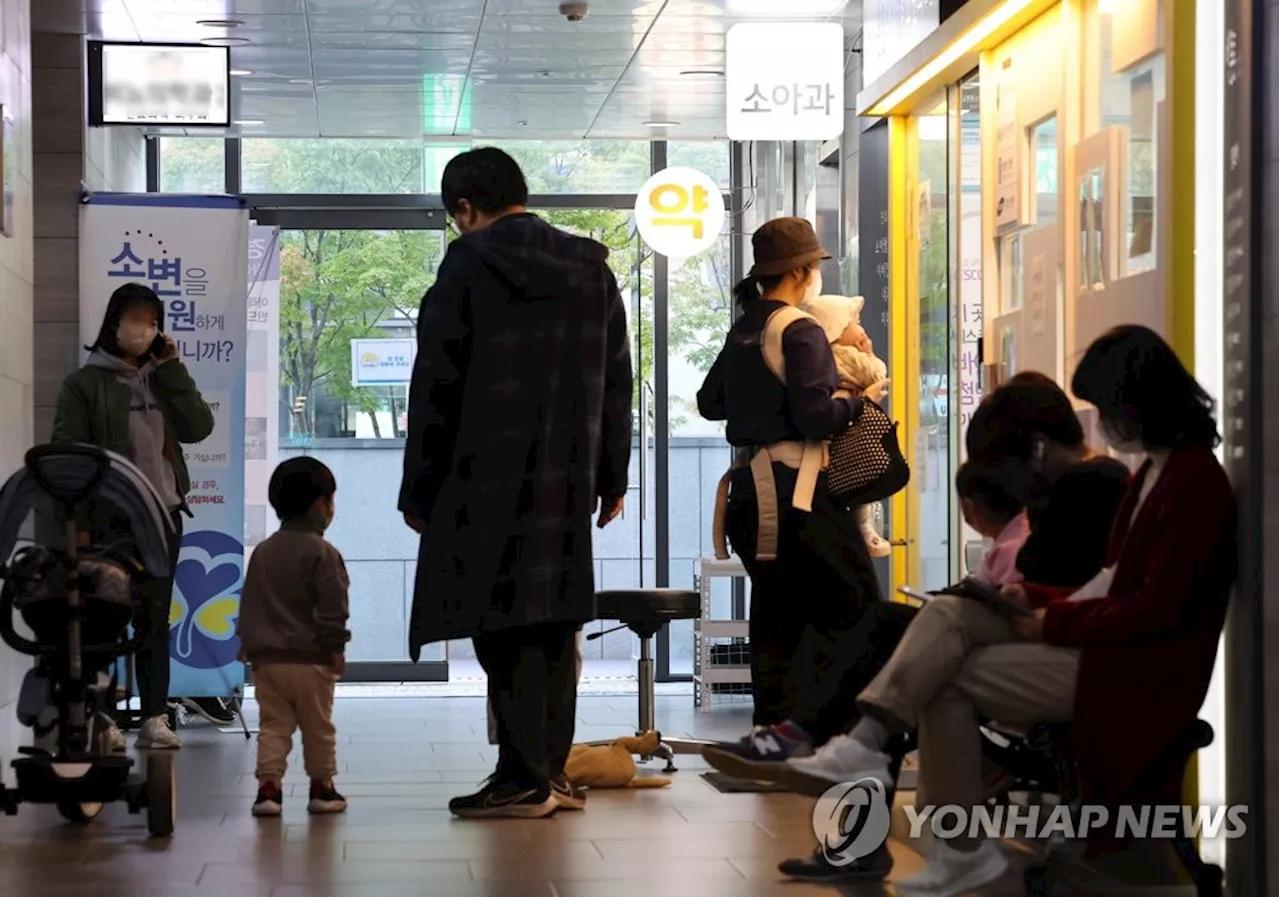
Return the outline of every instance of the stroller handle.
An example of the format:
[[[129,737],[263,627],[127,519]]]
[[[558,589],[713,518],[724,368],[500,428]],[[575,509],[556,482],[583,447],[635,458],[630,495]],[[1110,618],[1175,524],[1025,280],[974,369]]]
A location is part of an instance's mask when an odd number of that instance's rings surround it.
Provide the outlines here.
[[[111,459],[102,449],[95,446],[82,444],[47,444],[34,447],[27,452],[24,460],[26,467],[33,477],[40,489],[65,508],[68,514],[85,500],[85,496],[93,494],[110,469]],[[76,484],[76,488],[60,489],[51,482],[42,464],[47,460],[69,456],[79,456],[92,462],[95,468],[87,480]]]

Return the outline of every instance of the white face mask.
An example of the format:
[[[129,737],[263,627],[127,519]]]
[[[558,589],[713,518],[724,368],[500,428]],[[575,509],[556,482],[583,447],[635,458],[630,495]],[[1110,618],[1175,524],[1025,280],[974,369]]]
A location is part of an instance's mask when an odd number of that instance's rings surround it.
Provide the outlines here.
[[[122,322],[117,331],[117,341],[122,350],[132,356],[141,356],[149,350],[158,333],[156,326],[138,325]]]
[[[821,269],[814,269],[802,300],[802,304],[811,302],[819,297],[822,292],[823,283]]]

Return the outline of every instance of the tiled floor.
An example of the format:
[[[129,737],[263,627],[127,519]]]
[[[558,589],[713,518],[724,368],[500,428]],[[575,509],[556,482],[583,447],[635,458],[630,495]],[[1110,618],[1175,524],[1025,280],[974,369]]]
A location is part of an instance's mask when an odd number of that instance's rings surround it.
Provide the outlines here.
[[[434,894],[451,897],[650,897],[666,886],[688,897],[804,896],[841,893],[832,888],[785,883],[774,869],[779,860],[811,850],[811,802],[788,795],[720,794],[700,778],[701,758],[682,757],[671,789],[593,792],[586,813],[562,813],[548,820],[465,822],[449,818],[447,798],[470,789],[491,771],[496,751],[485,743],[484,703],[479,698],[346,698],[338,700],[340,786],[351,802],[346,816],[311,820],[305,813],[305,778],[297,767],[289,772],[284,819],[258,822],[248,815],[254,789],[254,743],[198,724],[183,730],[185,746],[179,755],[179,820],[176,835],[165,841],[148,840],[144,820],[112,805],[92,826],[67,827],[48,808],[24,807],[16,818],[0,818],[0,893],[34,897],[120,897],[127,895],[208,897],[394,897]],[[689,696],[658,697],[658,719],[662,731],[714,738],[738,735],[750,721],[747,708],[730,706],[706,715],[694,713]],[[634,697],[587,697],[580,700],[578,740],[629,735],[635,710]],[[918,869],[919,858],[899,842],[891,842],[897,859],[895,878]],[[1016,881],[1007,884],[986,894],[1017,894]],[[844,893],[891,894],[878,886]]]

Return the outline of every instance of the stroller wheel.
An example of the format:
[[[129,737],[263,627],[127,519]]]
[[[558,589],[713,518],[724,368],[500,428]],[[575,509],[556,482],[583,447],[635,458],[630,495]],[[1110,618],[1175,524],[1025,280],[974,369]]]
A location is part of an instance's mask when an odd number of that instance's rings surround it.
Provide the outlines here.
[[[61,801],[56,805],[60,815],[68,822],[81,825],[91,823],[101,812],[104,805],[100,803],[83,803],[68,801]]]
[[[147,755],[147,777],[145,785],[145,793],[148,812],[148,827],[150,834],[156,837],[169,837],[174,831],[176,812],[176,772],[173,753],[154,751]]]

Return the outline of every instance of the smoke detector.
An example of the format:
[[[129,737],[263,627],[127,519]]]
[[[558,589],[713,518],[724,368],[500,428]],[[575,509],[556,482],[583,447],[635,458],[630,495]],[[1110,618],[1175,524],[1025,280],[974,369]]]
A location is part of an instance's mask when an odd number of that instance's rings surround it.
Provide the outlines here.
[[[589,11],[588,3],[582,2],[566,2],[559,5],[559,12],[570,22],[574,23],[583,21],[587,18]]]

